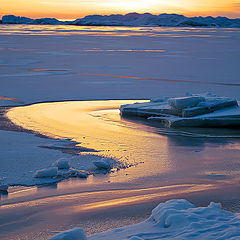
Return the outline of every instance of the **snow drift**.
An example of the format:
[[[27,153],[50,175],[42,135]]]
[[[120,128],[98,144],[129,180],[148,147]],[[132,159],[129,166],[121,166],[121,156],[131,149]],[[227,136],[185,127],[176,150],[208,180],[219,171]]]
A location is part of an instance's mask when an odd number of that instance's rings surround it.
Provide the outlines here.
[[[80,18],[73,21],[60,21],[54,18],[48,18],[34,19],[23,17],[16,16],[12,15],[6,15],[2,17],[2,24],[41,24],[58,25],[65,24],[85,26],[142,26],[157,27],[161,26],[174,27],[225,27],[236,28],[240,27],[240,19],[230,19],[226,17],[217,17],[215,18],[210,16],[208,17],[191,17],[189,18],[182,15],[174,14],[168,14],[164,13],[159,15],[153,15],[149,13],[140,14],[136,13],[129,13],[125,15],[116,14],[110,15],[91,15]]]
[[[231,98],[223,97],[217,97],[210,94],[206,95],[195,95],[184,97],[171,98],[167,100],[159,99],[151,101],[146,103],[139,103],[124,105],[121,106],[120,110],[122,116],[130,116],[141,117],[146,118],[150,120],[155,120],[159,121],[168,127],[240,127],[240,109],[236,100]]]
[[[129,239],[133,240],[156,239],[176,240],[189,239],[202,239],[215,240],[217,239],[226,240],[240,239],[240,233],[239,229],[240,225],[240,215],[226,211],[221,209],[221,204],[212,202],[206,207],[196,207],[186,200],[181,199],[179,200],[171,200],[164,203],[160,203],[152,212],[152,215],[145,221],[141,223],[93,235],[87,238],[90,240],[122,240]],[[86,239],[81,229],[77,230],[81,233],[78,238],[71,238],[71,234],[77,231],[76,229],[71,230],[73,231],[63,232],[65,238],[61,238],[60,234],[50,239],[79,239],[77,240]]]

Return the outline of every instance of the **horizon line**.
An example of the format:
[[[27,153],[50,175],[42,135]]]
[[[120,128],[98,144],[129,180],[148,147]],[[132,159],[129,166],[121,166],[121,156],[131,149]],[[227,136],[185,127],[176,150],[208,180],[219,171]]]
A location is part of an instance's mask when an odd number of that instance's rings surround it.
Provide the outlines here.
[[[172,12],[172,13],[163,12],[158,14],[156,14],[148,12],[141,13],[137,12],[129,12],[124,14],[117,13],[101,14],[95,13],[97,14],[89,14],[82,16],[76,17],[78,18],[72,17],[67,18],[59,17],[46,16],[44,17],[31,17],[24,15],[8,14],[0,14],[1,19],[5,16],[25,17],[28,18],[33,19],[37,19],[52,18],[56,19],[60,21],[66,21],[75,20],[89,16],[104,16],[119,15],[124,16],[130,14],[140,14],[138,15],[148,14],[157,16],[165,14],[168,15],[177,15],[187,17],[187,18],[202,17],[204,18],[211,17],[215,18],[220,17],[231,19],[240,19],[240,15],[239,17],[229,17],[225,15],[220,15],[216,16],[210,15],[200,15],[188,16],[184,14]]]

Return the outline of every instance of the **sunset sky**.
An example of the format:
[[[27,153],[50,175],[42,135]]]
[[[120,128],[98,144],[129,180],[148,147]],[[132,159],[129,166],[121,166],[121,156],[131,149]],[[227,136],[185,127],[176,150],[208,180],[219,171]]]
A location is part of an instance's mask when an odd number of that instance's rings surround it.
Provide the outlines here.
[[[208,15],[217,16],[240,17],[240,0],[119,0],[47,0],[1,0],[1,8],[0,12],[1,16],[8,14],[12,14],[22,16],[26,16],[35,18],[42,17],[55,17],[61,19],[73,19],[91,14],[105,14],[118,13],[123,14],[131,12],[137,12],[141,13],[148,12],[155,14],[159,14],[164,12],[169,13],[174,13],[183,14],[187,16],[196,16],[200,15],[204,16]]]

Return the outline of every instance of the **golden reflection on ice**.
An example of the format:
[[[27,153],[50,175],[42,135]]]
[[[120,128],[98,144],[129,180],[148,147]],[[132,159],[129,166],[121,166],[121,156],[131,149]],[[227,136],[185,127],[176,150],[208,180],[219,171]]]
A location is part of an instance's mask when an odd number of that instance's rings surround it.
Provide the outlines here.
[[[136,176],[152,175],[170,171],[174,167],[168,155],[169,148],[167,138],[149,130],[150,127],[142,125],[139,127],[141,123],[134,123],[121,119],[119,112],[120,105],[133,103],[137,100],[110,100],[108,101],[80,101],[48,103],[43,103],[20,107],[13,108],[7,113],[7,117],[14,123],[26,129],[34,131],[53,138],[64,139],[68,138],[79,143],[80,146],[90,148],[99,151],[97,154],[106,157],[111,157],[135,165],[144,161],[144,164],[139,164],[136,170],[134,166],[132,170]],[[141,100],[137,102],[142,102],[145,100]]]
[[[129,189],[123,190],[121,189],[103,190],[90,191],[77,193],[65,194],[41,197],[37,199],[30,200],[26,200],[22,202],[3,204],[0,209],[16,208],[25,206],[32,207],[49,204],[55,204],[63,202],[65,203],[69,203],[71,207],[66,207],[62,208],[63,212],[69,211],[76,212],[94,209],[109,207],[127,204],[131,203],[144,202],[149,200],[162,198],[167,197],[176,196],[179,194],[191,193],[203,191],[212,189],[218,189],[219,186],[212,184],[181,184],[177,185],[172,185],[166,186],[145,188],[133,189]],[[60,214],[61,209],[56,209]]]
[[[177,38],[182,37],[186,38],[190,37],[211,38],[216,38],[229,37],[228,35],[229,29],[223,29],[221,33],[213,36],[213,33],[217,33],[215,29],[204,28],[204,29],[185,27],[135,27],[113,26],[85,26],[63,25],[26,25],[22,24],[16,25],[17,24],[8,25],[2,24],[0,28],[0,35],[42,35],[49,36],[53,35],[64,36],[77,35],[100,36],[117,36],[121,37],[138,36],[161,37],[168,37]],[[238,29],[230,30],[234,32],[240,31]]]
[[[187,184],[183,184],[185,185],[173,186],[169,186],[167,187],[169,188],[164,191],[157,192],[145,194],[141,194],[134,196],[121,197],[119,198],[102,201],[98,201],[91,203],[84,204],[77,206],[73,207],[73,212],[77,212],[97,209],[122,205],[127,205],[132,203],[136,203],[148,201],[159,198],[175,196],[179,194],[193,193],[216,188],[215,186],[210,184],[195,185]],[[156,190],[162,190],[161,186]],[[128,192],[131,193],[131,190]]]

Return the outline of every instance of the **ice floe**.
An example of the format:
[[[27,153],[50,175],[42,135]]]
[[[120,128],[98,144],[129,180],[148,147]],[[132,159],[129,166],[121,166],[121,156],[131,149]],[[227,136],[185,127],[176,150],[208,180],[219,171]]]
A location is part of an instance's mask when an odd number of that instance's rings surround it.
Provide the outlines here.
[[[165,125],[169,127],[233,127],[240,126],[240,109],[237,100],[232,98],[224,97],[219,97],[212,95],[208,94],[198,95],[190,95],[192,96],[170,98],[167,100],[155,100],[144,103],[138,103],[125,105],[121,106],[120,110],[122,116],[133,116],[146,118],[150,120],[156,120],[161,122]]]
[[[240,215],[238,214],[229,212],[221,209],[221,204],[212,202],[206,207],[196,207],[186,200],[180,199],[176,200],[171,200],[164,203],[160,203],[152,212],[151,216],[145,221],[138,224],[128,226],[97,234],[88,237],[89,240],[124,240],[129,239],[133,240],[158,239],[174,240],[191,239],[203,239],[214,240],[218,239],[225,240],[234,240],[240,238],[240,233],[239,229],[240,225]],[[55,236],[50,240],[67,239],[79,239],[77,240],[85,239],[81,229],[74,229]],[[79,237],[74,238],[70,235],[76,231],[80,231]],[[66,238],[57,238],[57,236],[62,236]]]

